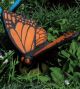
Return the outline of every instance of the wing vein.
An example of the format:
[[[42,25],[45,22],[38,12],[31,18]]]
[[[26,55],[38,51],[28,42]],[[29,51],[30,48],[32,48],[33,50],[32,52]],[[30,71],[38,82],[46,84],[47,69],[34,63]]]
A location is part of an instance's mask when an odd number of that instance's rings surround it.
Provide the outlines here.
[[[15,31],[19,38],[21,43],[22,43],[22,46],[25,51],[26,51],[21,39],[17,31],[15,29]]]
[[[27,30],[25,38],[24,45],[25,46],[27,34],[29,30],[30,26],[29,26]]]

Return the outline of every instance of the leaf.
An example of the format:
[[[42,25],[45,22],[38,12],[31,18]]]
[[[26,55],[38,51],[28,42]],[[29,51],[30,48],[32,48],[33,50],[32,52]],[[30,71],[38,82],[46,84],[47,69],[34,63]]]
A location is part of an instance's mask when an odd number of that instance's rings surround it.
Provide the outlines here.
[[[54,67],[55,68],[51,68],[49,69],[53,72],[51,72],[52,80],[55,80],[53,81],[59,84],[63,83],[64,79],[64,75],[63,77],[62,72],[60,68]]]
[[[66,29],[68,24],[69,24],[67,19],[63,18],[65,19],[60,19],[55,22],[60,25],[62,31],[64,31],[64,29]]]
[[[80,73],[78,72],[74,72],[75,78],[76,76],[79,80],[80,77]]]
[[[60,19],[55,21],[57,22],[57,23],[61,25],[65,25],[68,21],[67,19]]]
[[[69,63],[71,62],[67,61],[66,61],[62,69],[63,72],[67,72],[69,68]]]
[[[76,52],[78,48],[78,44],[74,41],[72,41],[69,52],[74,55],[75,55]]]
[[[50,42],[54,40],[55,39],[53,35],[49,33],[48,34],[48,41],[50,41]]]
[[[53,28],[52,27],[48,29],[48,33],[52,33],[53,32]]]
[[[50,81],[50,78],[47,76],[39,76],[38,79],[42,82],[44,83]]]
[[[56,29],[54,29],[53,32],[53,34],[59,34],[59,31]]]
[[[70,63],[69,66],[68,73],[73,73],[73,65],[72,67]]]
[[[80,46],[77,50],[77,53],[76,54],[80,62]]]
[[[62,49],[61,53],[65,58],[69,58],[70,56],[70,54],[63,50]]]

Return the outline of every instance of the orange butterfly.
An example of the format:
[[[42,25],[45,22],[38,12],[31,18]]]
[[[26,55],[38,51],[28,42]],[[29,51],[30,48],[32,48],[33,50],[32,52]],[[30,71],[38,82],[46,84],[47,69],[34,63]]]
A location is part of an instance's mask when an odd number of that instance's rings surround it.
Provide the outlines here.
[[[40,54],[53,47],[54,47],[60,43],[68,40],[73,38],[74,37],[78,35],[78,33],[76,32],[70,32],[66,33],[54,41],[50,43],[47,41],[47,35],[46,31],[42,28],[41,27],[37,27],[34,21],[28,20],[24,17],[23,17],[20,15],[14,14],[16,13],[9,12],[5,10],[3,12],[3,19],[5,26],[6,29],[8,33],[10,38],[13,43],[18,49],[22,54],[23,55],[21,59],[21,61],[23,61],[28,64],[32,63],[30,62],[32,58],[33,57],[34,57]]]

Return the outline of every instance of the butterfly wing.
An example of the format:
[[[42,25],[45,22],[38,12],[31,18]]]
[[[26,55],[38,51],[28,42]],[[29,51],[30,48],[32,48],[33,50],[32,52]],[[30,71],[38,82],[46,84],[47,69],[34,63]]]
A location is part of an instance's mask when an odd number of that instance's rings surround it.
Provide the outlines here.
[[[36,31],[36,47],[40,45],[45,43],[46,41],[47,43],[47,34],[45,30],[43,28],[39,27],[38,27]]]
[[[8,11],[4,11],[3,14],[3,19],[5,26],[6,29],[8,33],[11,40],[15,46],[19,49],[21,53],[26,54],[26,53],[31,51],[35,48],[34,43],[35,31],[34,24],[35,26],[34,22],[30,22],[30,21],[24,18],[20,15],[17,15],[13,13],[9,13]]]
[[[19,49],[21,53],[25,54],[30,53],[33,49],[34,51],[35,47],[43,43],[47,40],[47,36],[46,32],[43,28],[37,27],[36,29],[36,25],[34,21],[28,20],[24,17],[20,15],[14,14],[16,13],[11,13],[7,11],[4,11],[3,14],[3,19],[5,26],[6,29],[8,33],[11,40],[15,46]]]
[[[64,34],[58,38],[54,41],[45,45],[45,46],[38,50],[37,48],[34,52],[34,56],[36,56],[42,53],[43,53],[48,50],[55,47],[55,46],[59,46],[63,43],[68,42],[70,40],[71,40],[79,35],[79,32],[68,32]]]

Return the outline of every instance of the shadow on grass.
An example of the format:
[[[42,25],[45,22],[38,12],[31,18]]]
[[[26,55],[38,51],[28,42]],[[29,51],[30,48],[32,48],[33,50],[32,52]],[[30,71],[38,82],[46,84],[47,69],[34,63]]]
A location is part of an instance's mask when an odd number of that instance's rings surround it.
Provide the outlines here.
[[[0,48],[4,49],[5,50],[10,50],[17,49],[15,47],[9,38],[7,34],[3,33],[0,33]]]

